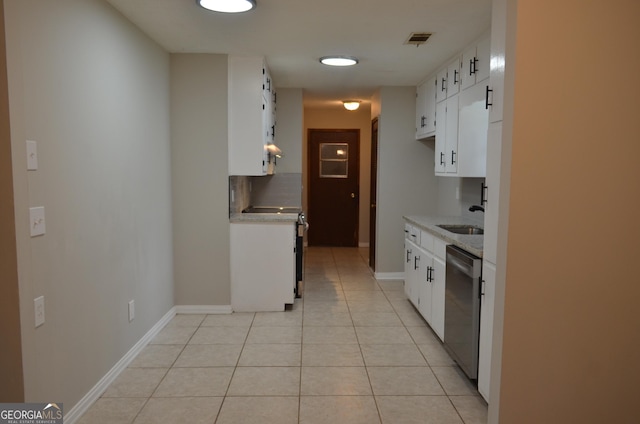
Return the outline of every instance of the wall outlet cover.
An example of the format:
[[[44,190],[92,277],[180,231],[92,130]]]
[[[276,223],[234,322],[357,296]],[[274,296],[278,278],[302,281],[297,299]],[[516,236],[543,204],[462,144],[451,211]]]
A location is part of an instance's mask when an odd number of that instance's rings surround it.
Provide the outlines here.
[[[35,322],[35,326],[36,328],[44,324],[45,320],[45,313],[44,296],[40,296],[40,297],[34,299]]]
[[[36,141],[28,140],[26,141],[27,157],[27,170],[37,170],[38,168],[37,145]]]
[[[128,303],[128,312],[129,322],[132,322],[135,318],[135,302],[134,300],[130,300]]]
[[[31,237],[39,236],[44,235],[46,230],[45,225],[45,207],[31,207],[30,210],[30,221],[29,219],[30,227],[30,233]]]

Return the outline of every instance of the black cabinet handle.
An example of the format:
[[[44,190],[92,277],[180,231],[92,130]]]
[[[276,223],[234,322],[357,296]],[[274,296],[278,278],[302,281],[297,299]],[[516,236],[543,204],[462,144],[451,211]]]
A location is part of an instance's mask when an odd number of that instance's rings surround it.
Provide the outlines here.
[[[410,261],[410,256],[412,252],[411,250],[407,249],[406,254],[406,262],[409,263]]]
[[[433,282],[433,267],[428,267],[427,270],[427,282]]]
[[[456,153],[453,149],[452,151],[452,155],[451,162],[452,165],[456,163],[455,158]]]
[[[476,73],[477,72],[477,68],[476,63],[477,65],[478,60],[475,56],[473,59],[470,59],[470,63],[469,74],[472,75]]]
[[[267,91],[271,91],[271,81],[268,77],[267,80]]]
[[[274,137],[275,137],[275,125],[272,125],[271,128],[271,136]]]
[[[440,155],[440,165],[445,165],[444,156],[445,156],[444,152],[441,152]]]
[[[485,194],[488,188],[489,187],[485,185],[483,181],[481,184],[481,199],[480,204],[484,206],[487,202],[487,198],[486,198]]]
[[[425,122],[426,118],[427,117],[423,116],[421,118],[421,128],[424,128],[426,126]]]
[[[420,258],[419,256],[415,256],[414,259],[414,270],[416,270],[420,267],[418,265]]]
[[[493,106],[492,101],[490,104],[489,99],[489,93],[493,93],[493,90],[489,88],[488,84],[486,87],[485,100],[485,109],[487,109],[490,107],[488,106]]]
[[[454,70],[454,85],[458,83],[459,81],[458,77],[459,73],[457,70]]]
[[[444,78],[442,78],[441,87],[441,91],[446,91],[446,79]]]

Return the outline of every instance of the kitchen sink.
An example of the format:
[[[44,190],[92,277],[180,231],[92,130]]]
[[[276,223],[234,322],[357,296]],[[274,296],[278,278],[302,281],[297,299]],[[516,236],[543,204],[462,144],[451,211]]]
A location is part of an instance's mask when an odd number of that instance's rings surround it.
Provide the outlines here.
[[[479,227],[471,225],[457,224],[452,224],[448,225],[445,224],[436,226],[456,234],[473,235],[480,235],[484,234],[484,230]]]

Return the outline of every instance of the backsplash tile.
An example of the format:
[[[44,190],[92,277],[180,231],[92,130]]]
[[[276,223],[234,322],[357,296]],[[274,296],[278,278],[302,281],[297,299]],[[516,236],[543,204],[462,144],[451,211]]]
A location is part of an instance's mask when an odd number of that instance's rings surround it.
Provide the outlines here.
[[[229,214],[238,213],[250,206],[283,206],[300,207],[302,204],[302,173],[283,173],[266,176],[255,177],[245,176],[229,176]]]

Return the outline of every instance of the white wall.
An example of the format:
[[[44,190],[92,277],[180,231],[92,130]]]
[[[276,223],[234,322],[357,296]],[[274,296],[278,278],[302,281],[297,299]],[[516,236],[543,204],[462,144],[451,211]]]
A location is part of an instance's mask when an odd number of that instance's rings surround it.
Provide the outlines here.
[[[26,401],[63,401],[68,411],[173,305],[169,107],[169,56],[105,2],[94,0],[6,0],[5,8],[19,283]],[[28,208],[32,206],[46,207],[46,235],[34,238],[29,237]],[[26,139],[38,141],[39,170],[26,172]],[[45,296],[46,323],[34,329],[34,297]],[[136,300],[136,320],[128,323],[127,304],[130,299]]]
[[[377,203],[377,218],[376,273],[394,273],[404,271],[402,257],[404,234],[404,223],[402,217],[406,215],[436,214],[438,191],[433,165],[434,161],[433,146],[415,140],[415,87],[382,87],[374,98],[374,104],[371,111],[380,110],[379,123],[379,137]]]
[[[177,305],[230,305],[229,207],[228,198],[227,83],[227,56],[207,54],[172,54],[171,59],[171,157],[173,180],[175,299]]]

